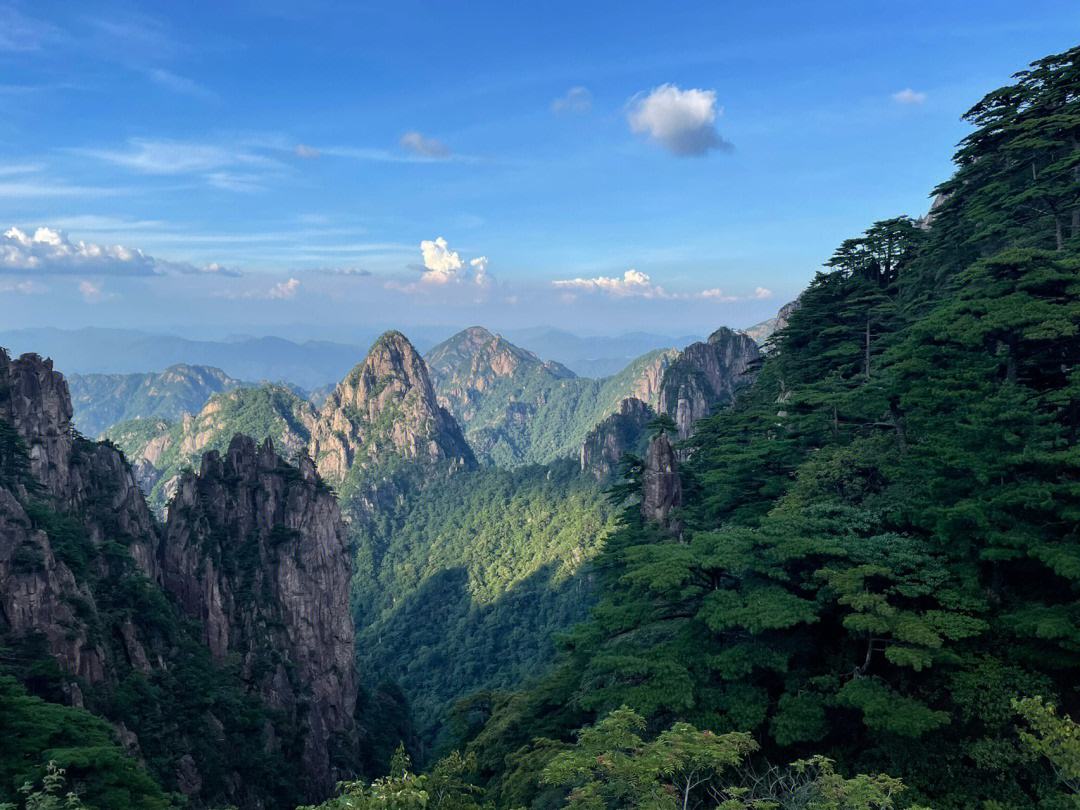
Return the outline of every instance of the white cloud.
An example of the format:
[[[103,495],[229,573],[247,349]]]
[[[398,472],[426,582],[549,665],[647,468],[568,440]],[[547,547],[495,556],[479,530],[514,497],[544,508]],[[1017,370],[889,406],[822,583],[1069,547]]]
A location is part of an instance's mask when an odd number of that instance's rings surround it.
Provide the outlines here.
[[[580,86],[575,86],[568,89],[567,93],[551,102],[551,111],[557,114],[564,113],[572,113],[581,114],[589,112],[592,107],[592,95],[586,87]]]
[[[271,299],[282,300],[294,298],[297,294],[302,283],[295,278],[290,278],[286,281],[277,283],[267,292],[267,297]]]
[[[620,277],[611,277],[577,278],[565,280],[557,280],[552,283],[555,288],[567,290],[580,290],[592,292],[603,292],[618,297],[668,297],[663,288],[653,284],[649,276],[635,269],[629,269]]]
[[[906,88],[893,94],[892,97],[896,103],[904,105],[919,105],[923,103],[927,100],[927,94],[924,92],[916,91],[911,88]]]
[[[767,288],[761,287],[756,287],[754,293],[753,297],[759,300],[763,300],[771,298],[773,296],[773,292]]]
[[[153,275],[158,272],[156,260],[136,249],[131,249],[120,245],[106,246],[81,241],[73,242],[62,232],[43,226],[31,232],[12,226],[0,238],[0,273],[49,274],[92,273],[116,275]]]
[[[78,288],[85,301],[89,303],[96,303],[104,300],[105,296],[102,283],[97,283],[86,280],[79,282]]]
[[[600,293],[619,298],[629,298],[633,297],[653,299],[678,300],[702,299],[728,303],[754,298],[758,299],[770,297],[772,292],[762,287],[757,288],[752,296],[742,297],[728,294],[719,288],[712,288],[694,292],[670,292],[663,287],[654,283],[649,275],[635,269],[629,269],[620,277],[609,277],[577,278],[552,281],[552,286],[564,292],[565,300],[571,301],[575,299],[575,292]]]
[[[492,284],[492,277],[488,274],[487,269],[489,261],[485,255],[471,260],[470,265],[473,275],[473,282],[478,286],[486,288]]]
[[[119,245],[106,245],[80,240],[73,240],[63,231],[51,227],[23,228],[12,226],[0,236],[0,274],[36,276],[53,275],[99,275],[124,276],[197,275],[201,274],[220,277],[236,277],[242,274],[238,271],[214,262],[199,267],[188,262],[164,260],[147,254],[140,250]],[[97,221],[92,217],[85,222],[91,226]],[[104,223],[110,222],[109,218],[98,218]]]
[[[464,267],[464,263],[457,252],[449,249],[447,241],[442,237],[438,237],[434,240],[423,240],[420,245],[423,263],[425,270],[421,278],[422,282],[430,284],[444,284],[457,279]]]
[[[628,121],[633,132],[644,134],[676,156],[702,156],[715,149],[730,149],[731,145],[720,136],[715,126],[716,117],[723,111],[717,107],[715,91],[696,89],[683,90],[672,84],[663,84],[646,95],[640,95],[632,99],[628,113]]]
[[[319,157],[321,153],[317,148],[303,143],[300,143],[295,146],[294,152],[297,157],[304,159],[314,159]]]
[[[410,131],[401,136],[400,143],[401,147],[414,154],[433,159],[444,159],[450,157],[451,151],[444,143],[434,138],[429,138],[416,131]]]

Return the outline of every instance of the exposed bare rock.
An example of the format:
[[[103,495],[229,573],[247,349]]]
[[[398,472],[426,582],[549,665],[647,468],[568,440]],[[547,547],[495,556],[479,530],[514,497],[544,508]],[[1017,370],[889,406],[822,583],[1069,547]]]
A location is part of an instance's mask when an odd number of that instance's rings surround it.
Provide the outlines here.
[[[214,450],[204,455],[200,472],[183,474],[169,512],[162,558],[164,584],[188,614],[200,621],[205,641],[216,659],[236,656],[241,663],[242,677],[271,705],[304,728],[303,759],[314,795],[326,795],[339,777],[332,764],[332,738],[352,736],[357,687],[354,669],[354,633],[349,610],[351,558],[337,500],[321,483],[310,459],[302,458],[298,469],[287,464],[266,440],[260,447],[247,437],[236,436],[223,456]]]
[[[453,416],[438,403],[424,360],[401,333],[392,331],[384,334],[374,344],[365,360],[351,371],[327,399],[312,427],[310,451],[322,476],[338,485],[354,467],[360,470],[383,465],[390,459],[424,462],[447,462],[452,466],[471,468],[476,464],[473,454]]]
[[[753,339],[758,345],[763,347],[771,336],[786,327],[791,315],[800,305],[801,300],[797,299],[786,304],[778,311],[777,315],[743,330],[742,331]]]
[[[676,423],[679,441],[692,436],[695,423],[713,412],[719,407],[730,403],[738,390],[752,382],[751,366],[762,356],[759,348],[748,335],[721,327],[704,342],[694,343],[687,347],[676,361],[670,365],[664,375],[660,400],[661,412],[670,415]]]
[[[607,479],[616,471],[620,460],[627,452],[640,452],[639,448],[643,443],[647,426],[656,414],[642,399],[628,398],[622,401],[618,412],[608,417],[600,423],[587,435],[579,453],[582,472],[589,472],[600,481]]]
[[[666,523],[672,509],[682,505],[682,490],[676,454],[666,432],[662,432],[651,440],[646,454],[642,479],[643,487],[641,507],[641,513],[645,520]]]

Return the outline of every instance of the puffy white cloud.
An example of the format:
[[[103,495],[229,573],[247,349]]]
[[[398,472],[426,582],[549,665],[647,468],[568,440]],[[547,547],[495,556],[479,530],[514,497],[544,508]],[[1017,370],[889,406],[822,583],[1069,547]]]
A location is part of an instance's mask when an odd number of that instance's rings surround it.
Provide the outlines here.
[[[450,249],[444,237],[438,237],[434,240],[423,240],[420,245],[423,263],[425,271],[421,278],[422,282],[432,284],[444,284],[457,279],[465,264],[458,253]]]
[[[551,111],[557,114],[564,113],[572,113],[581,114],[589,112],[592,107],[592,93],[584,86],[575,86],[568,89],[567,93],[551,102]]]
[[[896,103],[904,105],[919,105],[923,103],[927,100],[927,94],[924,92],[916,91],[911,88],[906,88],[892,94],[892,98]]]
[[[271,299],[280,300],[292,299],[296,296],[302,283],[296,278],[290,278],[286,281],[277,283],[267,292],[267,297]]]
[[[675,155],[683,157],[704,155],[715,149],[730,149],[731,145],[721,137],[715,126],[716,117],[723,111],[717,107],[715,91],[698,89],[683,90],[672,84],[665,84],[653,89],[650,93],[633,98],[628,112],[628,121],[633,132],[645,135]]]
[[[140,250],[119,245],[104,245],[80,240],[74,241],[63,231],[48,227],[38,227],[32,230],[15,226],[0,234],[0,274],[31,276],[60,275],[128,276],[201,275],[232,278],[242,276],[241,272],[214,262],[201,266],[185,262],[163,260],[147,254]],[[93,218],[85,220],[73,217],[73,221],[93,230],[95,222]]]
[[[770,289],[758,286],[755,289],[753,297],[759,300],[764,300],[772,297],[773,293]]]
[[[0,238],[0,273],[45,274],[97,273],[115,275],[153,275],[159,273],[156,260],[138,250],[119,245],[107,246],[81,241],[73,242],[63,232],[46,227],[39,227],[31,233],[12,226]]]
[[[401,147],[414,154],[433,159],[444,159],[450,157],[451,151],[444,143],[434,138],[427,137],[416,131],[410,131],[401,136],[400,143]]]

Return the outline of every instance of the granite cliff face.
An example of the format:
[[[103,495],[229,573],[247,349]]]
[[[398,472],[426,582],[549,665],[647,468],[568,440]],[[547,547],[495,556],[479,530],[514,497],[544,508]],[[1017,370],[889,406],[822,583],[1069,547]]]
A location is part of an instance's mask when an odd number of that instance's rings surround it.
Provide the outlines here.
[[[290,782],[311,800],[326,798],[339,775],[330,762],[339,749],[356,745],[353,717],[357,693],[348,592],[353,563],[335,497],[319,481],[312,461],[302,459],[299,468],[288,465],[267,445],[237,436],[226,454],[207,453],[201,474],[184,474],[165,529],[155,522],[124,456],[110,444],[89,441],[71,429],[72,408],[66,383],[50,362],[32,354],[13,360],[0,349],[0,646],[21,650],[17,660],[56,662],[65,701],[104,713],[132,754],[154,762],[156,777],[165,788],[189,794],[194,806],[232,804],[256,810]],[[296,752],[305,772],[276,776],[276,786],[259,781]],[[145,683],[155,697],[127,715],[124,708],[145,699],[131,691],[133,683]],[[234,750],[239,737],[259,755]],[[192,689],[201,690],[198,710],[191,701]],[[251,717],[266,717],[253,728]]]
[[[694,343],[687,347],[665,372],[660,395],[660,410],[674,419],[680,441],[692,436],[695,423],[712,413],[719,407],[730,403],[738,390],[752,382],[751,367],[762,355],[752,337],[721,326],[704,342]]]
[[[350,555],[337,500],[321,483],[310,459],[303,457],[297,470],[278,456],[269,440],[258,446],[249,437],[236,436],[223,456],[214,450],[204,455],[200,472],[183,474],[170,507],[162,556],[163,583],[188,615],[200,622],[203,638],[217,661],[237,656],[242,677],[270,708],[278,709],[303,729],[303,766],[316,796],[328,794],[339,777],[332,763],[331,739],[352,736],[357,687],[354,666],[354,633],[349,611]]]
[[[641,513],[646,520],[667,524],[671,510],[682,505],[682,490],[676,453],[666,432],[661,432],[651,440],[645,457],[642,478],[642,490]]]
[[[439,404],[424,361],[404,335],[391,330],[378,339],[363,362],[353,369],[327,398],[312,426],[310,452],[321,476],[339,485],[352,470],[363,471],[398,461],[448,464],[452,467],[473,468],[476,463],[472,452],[452,414]]]
[[[648,424],[655,416],[655,412],[642,400],[635,398],[626,398],[620,404],[619,411],[603,420],[587,435],[579,453],[581,471],[590,473],[599,481],[604,481],[617,471],[620,460],[627,453],[639,453],[644,443]]]
[[[108,560],[95,553],[109,542],[123,544],[136,570],[152,581],[158,577],[157,530],[131,472],[118,450],[80,438],[71,427],[72,407],[66,383],[49,361],[31,353],[14,360],[0,349],[0,631],[15,639],[39,633],[63,670],[91,684],[107,679],[116,669],[97,632],[97,605],[86,578],[112,574]],[[130,628],[126,653],[136,659],[146,658],[138,632]]]

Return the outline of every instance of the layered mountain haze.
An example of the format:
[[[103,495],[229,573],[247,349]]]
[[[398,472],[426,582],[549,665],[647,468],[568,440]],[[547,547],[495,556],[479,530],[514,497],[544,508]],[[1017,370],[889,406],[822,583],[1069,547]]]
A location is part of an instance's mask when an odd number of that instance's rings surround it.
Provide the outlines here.
[[[133,419],[152,419],[177,420],[185,414],[197,413],[213,394],[234,389],[246,384],[232,378],[219,368],[176,364],[159,373],[123,374],[72,374],[67,379],[76,416],[74,421],[79,431],[88,436],[96,437],[115,424]]]

